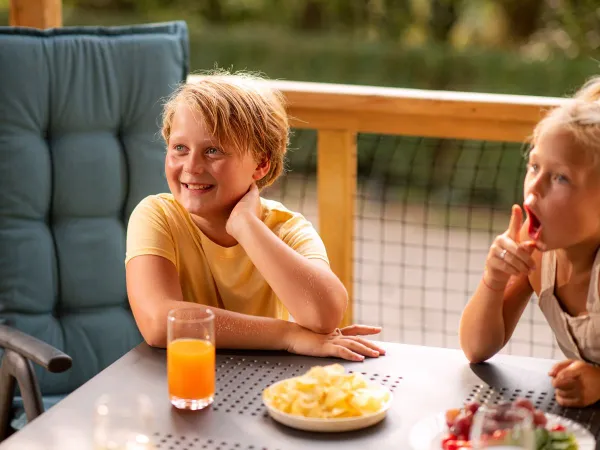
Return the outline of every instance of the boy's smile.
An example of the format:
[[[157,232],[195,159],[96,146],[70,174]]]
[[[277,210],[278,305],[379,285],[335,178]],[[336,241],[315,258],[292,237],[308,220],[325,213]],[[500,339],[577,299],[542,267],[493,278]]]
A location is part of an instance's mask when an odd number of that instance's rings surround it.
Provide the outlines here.
[[[197,191],[193,193],[200,195],[211,191],[214,187],[214,185],[210,184],[197,184],[185,183],[181,183],[185,189],[189,190],[190,191]]]

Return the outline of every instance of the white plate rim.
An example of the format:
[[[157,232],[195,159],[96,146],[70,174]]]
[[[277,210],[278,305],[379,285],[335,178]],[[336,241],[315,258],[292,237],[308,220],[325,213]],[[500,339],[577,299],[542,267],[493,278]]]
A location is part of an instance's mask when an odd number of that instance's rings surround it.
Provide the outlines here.
[[[443,434],[446,430],[445,415],[443,411],[420,420],[412,427],[409,433],[409,443],[411,450],[441,450],[441,439]],[[575,434],[578,446],[578,450],[595,450],[596,441],[593,435],[584,427],[578,423],[565,417],[550,413],[545,413],[548,420],[548,425],[551,426],[558,424],[565,426],[568,431]]]
[[[276,386],[293,378],[291,377],[272,384],[263,390],[262,396],[262,400],[270,415],[273,419],[288,426],[298,428],[292,424],[296,423],[300,429],[308,430],[313,429],[312,424],[315,430],[328,425],[334,426],[358,424],[364,422],[366,427],[373,425],[383,419],[392,405],[394,397],[390,389],[387,387],[377,383],[368,383],[369,386],[375,386],[380,389],[384,389],[388,393],[389,397],[388,401],[377,411],[365,415],[352,417],[338,418],[317,418],[307,417],[286,413],[272,406],[265,398],[265,391],[271,387]],[[284,418],[286,423],[281,422],[280,418]],[[381,417],[374,422],[371,420]],[[350,429],[357,429],[363,427],[358,427]]]

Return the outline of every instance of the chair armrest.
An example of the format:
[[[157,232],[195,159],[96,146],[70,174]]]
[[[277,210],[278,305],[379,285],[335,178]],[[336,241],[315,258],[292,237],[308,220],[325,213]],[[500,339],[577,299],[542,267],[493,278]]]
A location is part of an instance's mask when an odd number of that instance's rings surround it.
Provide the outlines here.
[[[72,364],[72,359],[66,354],[52,346],[36,338],[18,330],[8,326],[0,324],[0,348],[9,349],[19,354],[45,368],[49,371],[55,373],[63,372],[69,369]]]

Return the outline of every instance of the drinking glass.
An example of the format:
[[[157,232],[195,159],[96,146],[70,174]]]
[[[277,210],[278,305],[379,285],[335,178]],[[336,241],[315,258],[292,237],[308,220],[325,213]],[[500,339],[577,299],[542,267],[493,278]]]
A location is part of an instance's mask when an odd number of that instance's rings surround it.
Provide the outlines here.
[[[514,450],[535,450],[535,437],[533,416],[530,410],[520,407],[516,407],[511,404],[501,404],[492,406],[481,406],[475,414],[472,425],[470,435],[471,444],[473,449]]]
[[[170,401],[178,409],[196,410],[202,409],[213,403],[215,391],[215,353],[214,314],[210,309],[202,308],[183,308],[171,310],[168,315],[167,335],[167,365],[168,385]]]

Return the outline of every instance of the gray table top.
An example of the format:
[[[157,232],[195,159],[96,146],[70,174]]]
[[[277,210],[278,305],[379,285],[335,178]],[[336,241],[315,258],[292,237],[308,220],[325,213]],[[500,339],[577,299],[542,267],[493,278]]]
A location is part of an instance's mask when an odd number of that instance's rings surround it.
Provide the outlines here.
[[[165,351],[141,344],[0,445],[0,450],[92,449],[93,406],[99,396],[105,393],[124,396],[139,393],[147,394],[153,402],[156,423],[153,438],[160,449],[214,449],[218,450],[327,448],[373,444],[379,448],[407,449],[410,430],[416,422],[449,408],[459,407],[466,399],[487,397],[511,399],[515,396],[529,396],[541,409],[567,416],[584,424],[596,435],[600,430],[600,407],[594,407],[578,410],[566,410],[555,404],[551,385],[547,373],[555,361],[549,360],[498,355],[485,364],[470,365],[460,351],[447,349],[387,343],[381,343],[387,349],[387,356],[355,363],[332,359],[311,358],[283,353],[261,352],[219,351],[217,357],[217,395],[212,407],[200,412],[181,412],[170,406],[167,392]],[[364,430],[334,434],[320,434],[294,430],[278,424],[267,415],[261,401],[262,390],[274,381],[304,373],[310,366],[339,362],[349,370],[364,373],[367,377],[390,387],[394,393],[394,402],[384,422]]]

